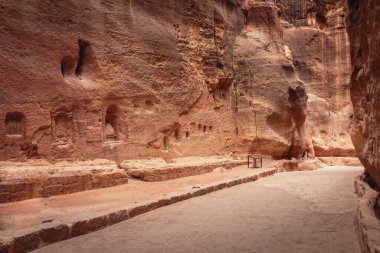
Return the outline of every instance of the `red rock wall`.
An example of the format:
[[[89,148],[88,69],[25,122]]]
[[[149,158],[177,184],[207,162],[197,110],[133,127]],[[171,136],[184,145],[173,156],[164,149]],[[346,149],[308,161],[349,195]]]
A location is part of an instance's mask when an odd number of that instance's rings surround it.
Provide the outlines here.
[[[300,8],[292,8],[283,13],[284,23],[284,38],[285,44],[288,49],[288,56],[293,63],[297,74],[304,83],[308,96],[308,123],[314,149],[317,156],[356,156],[348,131],[350,122],[349,118],[352,114],[352,105],[350,99],[349,83],[351,66],[349,54],[349,42],[345,27],[346,6],[344,1],[303,1]]]
[[[289,94],[289,87],[295,88],[303,84],[294,71],[293,67],[285,57],[283,38],[283,29],[278,16],[276,5],[270,2],[248,1],[246,5],[247,11],[247,22],[246,26],[236,41],[234,49],[234,67],[236,75],[236,81],[233,85],[235,89],[236,103],[236,118],[239,141],[235,145],[238,150],[254,153],[266,153],[278,158],[288,156],[293,134],[297,127],[292,120],[291,108],[288,102]]]
[[[349,111],[346,107],[348,98],[344,87],[346,71],[340,65],[335,69],[342,72],[333,75],[330,67],[339,64],[346,66],[344,49],[332,44],[335,38],[345,41],[344,34],[334,30],[323,32],[315,28],[291,32],[292,27],[285,20],[306,25],[310,6],[309,1],[260,1],[220,0],[160,1],[156,0],[126,1],[71,1],[55,2],[44,0],[36,2],[14,1],[2,2],[0,8],[0,53],[2,57],[0,72],[0,118],[4,120],[0,127],[0,160],[37,158],[70,160],[104,158],[120,161],[135,158],[224,154],[232,152],[255,152],[281,157],[287,156],[297,127],[293,119],[288,101],[290,88],[305,87],[311,104],[321,108],[322,119],[319,115],[310,116],[312,123],[324,121],[323,129],[318,129],[313,133],[304,133],[310,144],[313,136],[322,132],[326,135],[317,140],[318,155],[351,155],[349,143],[341,151],[330,142],[332,136],[339,136],[345,144],[346,137],[341,134],[346,124],[343,116],[331,116],[334,111]],[[319,35],[310,47],[314,59],[304,60],[310,53],[302,53],[302,48],[295,46],[315,35]],[[324,46],[327,52],[338,51],[336,57],[325,59],[317,53]],[[279,7],[283,6],[282,21],[278,15]],[[301,69],[295,62],[306,65]],[[293,53],[294,59],[289,59],[289,52]]]
[[[157,156],[201,155],[213,154],[223,151],[227,141],[233,140],[236,134],[231,109],[230,80],[233,76],[232,63],[232,49],[233,41],[244,25],[244,15],[237,1],[175,1],[146,0],[142,1],[74,1],[55,2],[49,1],[28,2],[24,1],[2,1],[0,11],[2,60],[0,75],[1,80],[0,118],[8,122],[0,125],[0,159],[5,160],[13,158],[88,159],[99,157],[118,159]],[[223,108],[215,109],[215,102],[209,89],[220,85]],[[10,132],[5,129],[8,127],[14,129]]]
[[[248,17],[247,26],[237,39],[235,49],[237,81],[237,101],[239,109],[237,119],[241,127],[243,140],[240,145],[251,145],[251,150],[272,150],[272,154],[294,157],[302,156],[303,151],[308,151],[310,157],[316,156],[356,156],[348,131],[352,107],[350,100],[349,85],[350,71],[349,44],[344,21],[345,5],[343,1],[281,1],[276,1],[276,6],[270,1],[247,1]],[[307,93],[307,118],[302,131],[298,130],[291,114],[290,106],[288,102],[288,86],[294,88],[298,86],[304,87]],[[296,149],[302,153],[295,156],[291,150],[295,147],[289,147],[294,141],[299,142]],[[319,18],[317,23],[316,18],[317,12]],[[303,136],[301,142],[298,136]]]
[[[379,47],[380,37],[379,22],[380,24],[380,7],[377,0],[349,0],[348,31],[351,44],[352,73],[351,80],[351,97],[354,107],[354,115],[352,121],[351,136],[357,152],[361,161],[370,175],[380,187],[380,137],[379,133],[380,111],[380,88],[380,77],[379,73],[380,53]]]

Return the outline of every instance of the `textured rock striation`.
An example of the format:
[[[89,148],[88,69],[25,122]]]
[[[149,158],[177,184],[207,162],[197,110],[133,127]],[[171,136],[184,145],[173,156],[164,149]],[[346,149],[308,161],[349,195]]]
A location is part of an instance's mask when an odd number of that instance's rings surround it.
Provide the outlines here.
[[[347,130],[350,123],[349,118],[352,114],[352,106],[350,99],[349,83],[351,66],[350,61],[349,41],[345,28],[346,5],[344,1],[291,1],[293,5],[281,12],[285,21],[284,38],[289,56],[299,77],[304,83],[308,96],[308,124],[312,126],[309,130],[316,156],[356,156]]]
[[[380,112],[380,91],[379,87],[380,77],[379,73],[380,53],[378,44],[380,41],[379,33],[380,13],[380,7],[377,1],[369,0],[359,1],[355,0],[351,0],[347,2],[349,6],[348,27],[348,31],[351,43],[351,51],[352,65],[353,69],[351,79],[351,97],[354,108],[354,115],[352,121],[351,134],[354,145],[360,159],[372,179],[380,186],[380,136],[379,132]]]
[[[233,153],[263,153],[277,158],[311,156],[354,156],[353,148],[346,130],[351,109],[349,98],[349,74],[350,64],[344,18],[345,4],[341,1],[287,1],[219,0],[161,1],[155,0],[127,1],[55,2],[42,0],[37,2],[0,2],[1,67],[0,118],[0,160],[46,159],[50,161],[67,160],[111,159],[120,162],[127,159],[162,157],[169,161],[174,157],[189,156],[203,156]],[[302,108],[294,111],[292,91],[302,91]],[[297,120],[302,115],[302,123]]]
[[[232,44],[244,25],[244,15],[237,1],[167,1],[147,0],[138,1],[53,2],[49,1],[31,2],[1,2],[1,55],[4,60],[0,72],[1,81],[0,116],[4,121],[0,128],[0,160],[14,159],[45,158],[51,160],[64,159],[71,160],[101,158],[120,160],[131,158],[164,156],[203,155],[216,154],[223,151],[235,138],[235,126],[232,114],[232,103],[231,81],[233,77],[232,58]]]
[[[308,156],[356,156],[348,131],[350,122],[349,118],[352,114],[349,85],[350,72],[349,43],[345,27],[345,16],[346,6],[344,1],[299,1],[248,1],[246,5],[247,11],[247,25],[236,41],[235,51],[238,100],[238,121],[244,123],[245,127],[241,127],[243,140],[240,145],[249,144],[253,150],[267,151],[276,156],[302,157],[307,149]],[[303,142],[303,148],[299,147],[299,154],[295,154],[290,149],[294,150],[294,130],[295,126],[292,118],[290,104],[285,102],[289,98],[288,87],[303,87],[306,91],[308,99],[304,109],[307,116],[302,130]],[[250,96],[245,96],[248,91]]]

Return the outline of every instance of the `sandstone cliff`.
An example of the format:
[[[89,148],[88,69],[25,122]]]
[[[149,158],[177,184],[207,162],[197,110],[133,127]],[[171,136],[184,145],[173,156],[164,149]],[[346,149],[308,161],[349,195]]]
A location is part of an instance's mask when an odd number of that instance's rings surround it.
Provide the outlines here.
[[[380,53],[378,44],[380,41],[379,32],[380,14],[380,7],[377,1],[371,0],[365,0],[361,1],[355,0],[351,0],[347,2],[349,6],[348,26],[348,30],[351,43],[351,51],[352,65],[353,69],[351,79],[351,96],[354,107],[354,115],[352,122],[351,134],[354,145],[361,161],[370,175],[376,182],[380,187],[380,151],[379,140],[380,98],[380,92],[379,85],[380,79],[378,67],[379,67]]]
[[[120,159],[157,156],[206,155],[221,152],[235,139],[236,133],[232,113],[233,98],[230,84],[233,77],[232,64],[232,44],[244,25],[244,15],[237,3],[232,1],[168,1],[146,0],[142,1],[97,1],[93,2],[73,1],[4,2],[0,9],[2,66],[1,71],[1,118],[5,119],[0,131],[2,160],[21,157],[29,158],[68,159],[90,159],[96,157]],[[215,93],[209,92],[214,87]]]
[[[349,40],[345,29],[345,22],[346,6],[344,1],[334,0],[336,1],[292,1],[291,5],[282,12],[284,19],[289,23],[285,25],[284,36],[285,44],[289,49],[289,53],[297,73],[305,85],[309,97],[308,104],[308,123],[311,127],[311,135],[315,151],[318,156],[355,156],[354,150],[347,130],[349,126],[349,118],[352,114],[352,106],[350,100],[349,82],[351,65],[350,64]]]
[[[290,157],[298,157],[306,150],[311,156],[356,156],[347,130],[349,126],[349,119],[352,114],[352,106],[350,100],[349,82],[350,74],[349,44],[347,34],[345,30],[345,16],[346,6],[344,1],[278,1],[275,5],[269,1],[248,1],[251,5],[247,4],[248,12],[247,25],[242,35],[237,38],[235,53],[238,63],[236,68],[239,98],[239,107],[238,120],[246,125],[243,134],[247,142],[252,141],[253,150],[263,150],[267,147],[272,150],[272,154],[279,155],[286,150]],[[305,126],[302,131],[295,131],[289,105],[283,106],[289,95],[285,89],[289,86],[297,87],[297,83],[306,89],[308,99]],[[296,141],[293,136],[302,134],[302,141],[298,144],[303,146],[298,155],[292,154],[289,149],[289,143]],[[245,93],[249,91],[253,101],[246,99]],[[255,118],[254,125],[247,124],[251,117]],[[279,106],[274,105],[274,101],[280,102]],[[264,122],[259,120],[265,118]]]
[[[340,156],[353,155],[353,149],[345,131],[348,123],[347,118],[351,112],[348,85],[348,45],[342,15],[343,6],[340,1],[316,1],[288,1],[190,0],[90,1],[69,1],[55,2],[42,0],[37,2],[7,1],[0,4],[1,66],[0,116],[5,124],[0,124],[0,160],[37,158],[74,160],[105,158],[119,161],[134,158],[161,157],[168,158],[181,156],[252,152],[267,154],[276,157],[302,157],[306,151],[309,155]],[[292,101],[291,90],[298,89],[297,101]],[[299,110],[292,109],[292,103],[303,105]],[[300,124],[297,118],[306,116]]]

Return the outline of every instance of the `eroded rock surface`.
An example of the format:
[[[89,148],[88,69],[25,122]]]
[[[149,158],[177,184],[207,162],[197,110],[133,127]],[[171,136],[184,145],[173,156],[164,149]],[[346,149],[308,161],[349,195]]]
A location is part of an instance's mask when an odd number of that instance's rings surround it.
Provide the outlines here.
[[[379,42],[380,42],[379,30],[380,18],[380,7],[377,1],[371,0],[358,1],[356,0],[349,0],[348,31],[351,43],[351,52],[353,69],[351,79],[351,96],[354,107],[354,115],[352,122],[351,134],[354,145],[361,161],[370,175],[376,182],[380,187],[380,137],[379,131],[380,113],[380,90],[379,86],[380,78],[379,72],[380,60]]]
[[[347,130],[349,126],[349,118],[352,114],[352,106],[350,100],[349,82],[351,65],[350,60],[349,42],[345,27],[346,6],[345,1],[334,0],[336,1],[291,1],[293,5],[281,12],[285,21],[284,38],[288,53],[288,57],[294,65],[295,70],[305,85],[308,96],[308,112],[307,112],[310,135],[317,156],[356,156]]]
[[[171,0],[115,1],[84,2],[2,2],[0,7],[1,41],[0,52],[3,60],[1,69],[0,118],[4,119],[0,127],[0,160],[46,159],[51,160],[83,160],[101,158],[116,160],[162,157],[166,160],[183,156],[202,156],[232,153],[262,153],[278,158],[303,156],[306,149],[311,156],[355,155],[346,130],[351,111],[348,88],[349,67],[347,38],[344,27],[344,1],[273,1],[234,0],[179,1]],[[302,131],[301,149],[294,153],[294,147],[298,145],[294,134],[296,126],[289,98],[289,89],[299,87],[305,90],[308,98],[305,108],[306,117]]]
[[[267,1],[247,1],[247,25],[236,41],[235,51],[238,99],[237,100],[239,110],[237,116],[243,139],[239,145],[250,145],[252,151],[271,152],[273,156],[294,157],[303,157],[306,144],[309,156],[355,156],[355,152],[347,130],[350,122],[349,118],[352,114],[352,105],[350,101],[349,81],[350,75],[349,43],[345,27],[345,19],[346,5],[344,1],[276,1],[276,5]],[[307,111],[305,125],[302,132],[304,144],[304,148],[299,149],[300,154],[294,154],[292,150],[298,138],[294,138],[294,128],[289,103],[283,102],[288,100],[288,88],[305,87],[308,99],[305,107]]]

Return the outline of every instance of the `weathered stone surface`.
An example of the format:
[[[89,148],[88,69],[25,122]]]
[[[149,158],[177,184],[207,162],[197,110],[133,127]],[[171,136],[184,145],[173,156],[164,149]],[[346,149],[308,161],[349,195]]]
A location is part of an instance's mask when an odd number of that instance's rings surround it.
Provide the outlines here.
[[[111,213],[108,215],[109,225],[115,224],[125,220],[128,219],[128,215],[127,210],[123,209],[124,210],[121,210]]]
[[[307,97],[305,89],[299,86],[294,89],[290,87],[289,90],[289,96],[288,101],[290,105],[290,112],[292,120],[293,125],[291,146],[290,147],[288,155],[288,158],[292,158],[301,159],[304,155],[305,152],[311,153],[312,158],[314,158],[314,150],[310,143],[308,146],[307,137],[305,133],[305,123],[307,115],[307,103],[308,97]]]
[[[108,225],[109,220],[107,215],[103,215],[105,216],[100,216],[92,218],[88,220],[88,230],[90,231],[97,230]]]
[[[56,195],[72,193],[104,187],[109,187],[126,183],[128,182],[128,177],[125,171],[118,168],[115,162],[104,160],[98,160],[92,161],[71,163],[63,162],[52,165],[45,162],[26,162],[22,163],[0,162],[0,203],[18,201],[40,197],[48,197]]]
[[[238,119],[242,126],[240,132],[244,138],[239,144],[239,148],[244,149],[249,143],[251,152],[271,153],[274,157],[299,157],[303,155],[302,151],[307,151],[309,157],[320,156],[355,156],[355,152],[348,133],[349,117],[352,113],[352,107],[349,96],[349,80],[350,74],[349,45],[345,27],[344,17],[346,6],[344,1],[276,1],[281,15],[277,17],[276,9],[270,1],[248,1],[248,10],[247,26],[236,40],[235,57],[236,61],[237,95]],[[292,122],[293,118],[290,111],[290,105],[284,102],[288,97],[287,90],[289,86],[293,88],[300,87],[305,89],[308,98],[305,126],[301,127],[303,131],[294,131],[295,126]],[[296,145],[298,152],[294,152],[294,146],[290,147],[294,141],[301,141]],[[321,21],[316,22],[315,14],[324,22],[322,26]]]
[[[139,205],[135,207],[128,209],[127,208],[128,216],[129,217],[131,218],[136,216],[147,212],[148,210],[147,206],[145,204],[143,205]]]
[[[380,136],[379,132],[380,106],[380,91],[379,87],[380,77],[378,69],[380,60],[380,53],[378,49],[380,40],[379,33],[380,15],[380,7],[377,1],[371,0],[358,1],[356,0],[349,0],[348,31],[351,44],[351,56],[353,69],[351,79],[351,95],[354,108],[354,114],[351,131],[352,139],[359,157],[368,172],[380,187]]]
[[[357,212],[355,219],[356,226],[356,230],[362,252],[366,253],[370,253],[375,252],[379,249],[380,245],[380,222],[379,217],[376,217],[376,208],[378,208],[377,203],[379,196],[380,196],[378,192],[372,189],[368,183],[372,184],[373,187],[374,185],[371,178],[364,174],[359,176],[355,180],[355,186],[356,192],[360,198],[358,205]]]
[[[11,242],[10,241],[6,239],[0,238],[0,252],[2,253],[6,253],[10,250],[10,246]]]
[[[308,140],[312,145],[316,156],[355,156],[355,152],[347,130],[350,124],[349,119],[352,113],[352,105],[350,100],[349,83],[350,74],[349,41],[345,28],[346,4],[344,0],[312,1],[297,0],[299,1],[278,1],[282,5],[286,5],[285,11],[280,14],[288,23],[284,29],[284,40],[287,56],[294,66],[295,71],[303,82],[308,95],[308,105],[306,129]]]
[[[146,181],[153,182],[162,181],[184,177],[208,173],[217,168],[223,167],[225,169],[230,169],[247,163],[245,160],[234,158],[227,156],[223,157],[217,156],[211,156],[209,157],[189,157],[175,158],[168,163],[162,159],[134,160],[127,160],[120,164],[120,168],[125,169],[130,176]]]
[[[71,237],[73,237],[85,234],[89,232],[89,230],[88,221],[86,220],[82,221],[78,221],[73,223],[70,229],[71,231]]]
[[[289,110],[288,97],[288,91],[289,87],[296,87],[302,85],[302,83],[293,71],[285,70],[282,66],[290,64],[285,56],[282,36],[283,30],[279,19],[277,15],[276,6],[270,3],[257,3],[250,1],[247,7],[248,9],[247,25],[240,35],[236,39],[234,53],[234,60],[236,76],[236,110],[237,130],[236,134],[241,137],[237,147],[242,151],[254,153],[260,153],[269,154],[278,158],[287,156],[291,142],[292,130],[293,126]]]
[[[40,230],[39,231],[39,236],[44,243],[48,244],[59,241],[67,239],[70,237],[70,230],[68,226],[63,224],[56,225],[52,224],[54,225],[47,225],[47,227]]]
[[[345,20],[344,18],[347,7],[345,0],[294,0],[290,1],[286,0],[275,0],[279,9],[279,15],[294,26],[315,26],[319,28],[319,29],[323,29],[334,26],[344,26]]]
[[[7,133],[5,124],[0,125],[1,160],[33,158],[63,159],[70,160],[104,158],[116,160],[126,158],[155,157],[167,154],[200,155],[216,154],[220,149],[230,152],[224,148],[226,140],[235,138],[235,125],[232,118],[230,102],[233,97],[229,80],[233,78],[232,51],[234,39],[244,25],[244,15],[239,1],[196,1],[169,1],[146,0],[135,2],[103,1],[58,4],[47,1],[35,3],[2,3],[0,17],[4,28],[1,32],[2,43],[1,52],[4,58],[13,59],[4,63],[0,75],[2,81],[0,118],[6,119],[9,112],[9,129],[13,123],[15,133]],[[208,89],[220,81],[224,79],[225,107],[215,110],[215,103]],[[26,24],[19,27],[16,23]]]
[[[362,166],[361,162],[360,161],[357,157],[318,157],[318,160],[327,165],[334,166],[340,165],[343,166],[358,166],[358,167]]]
[[[294,129],[288,103],[288,88],[300,86],[331,104],[341,101],[346,106],[346,88],[340,88],[346,77],[345,68],[345,36],[341,14],[345,7],[342,1],[297,1],[209,0],[171,1],[145,0],[136,2],[102,1],[75,3],[63,2],[58,4],[50,1],[24,3],[8,1],[1,4],[0,20],[4,27],[0,32],[2,40],[0,51],[4,59],[13,59],[2,63],[1,79],[0,116],[5,121],[0,126],[0,160],[14,159],[19,160],[45,158],[50,161],[106,158],[118,161],[129,159],[207,155],[255,152],[282,158],[288,156]],[[348,139],[340,133],[321,129],[346,123],[342,118],[349,114],[349,108],[341,116],[336,108],[330,111],[337,114],[337,120],[333,117],[304,138],[316,142],[317,154],[329,155],[333,152],[347,155],[352,149],[348,142],[339,150],[331,140],[331,136]],[[88,184],[76,183],[74,189],[52,185],[41,193],[47,196],[60,193],[68,193],[89,188]],[[107,187],[115,185],[114,181],[96,180],[91,187]],[[306,54],[315,58],[309,60],[300,52],[305,41],[310,44]],[[326,51],[315,57],[319,53],[318,41],[326,40]],[[335,50],[338,56],[331,60],[322,58]],[[336,75],[328,69],[337,62]],[[322,131],[327,133],[322,139],[319,135]],[[326,31],[320,30],[333,27],[337,29]],[[331,45],[333,41],[337,41],[337,47]],[[288,58],[293,53],[294,59]]]
[[[34,233],[31,233],[15,237],[10,248],[11,250],[11,252],[21,252],[19,253],[27,252],[31,251],[39,247],[40,243],[40,239],[38,233],[36,232],[32,232]]]

